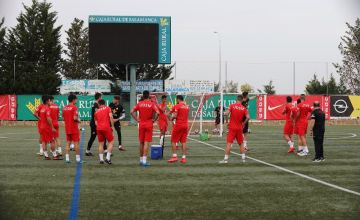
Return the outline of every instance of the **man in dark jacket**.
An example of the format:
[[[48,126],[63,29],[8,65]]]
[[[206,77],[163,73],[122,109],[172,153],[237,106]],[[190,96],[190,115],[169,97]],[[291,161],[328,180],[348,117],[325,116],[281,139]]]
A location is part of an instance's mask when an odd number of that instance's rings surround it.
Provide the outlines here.
[[[95,101],[92,107],[91,112],[91,119],[90,123],[91,133],[90,140],[89,138],[88,144],[85,155],[88,156],[93,156],[93,155],[90,150],[91,150],[92,145],[95,140],[97,135],[96,130],[96,126],[94,118],[94,114],[97,109],[99,108],[98,101],[102,99],[102,94],[100,93],[96,93],[95,96]],[[105,146],[104,147],[105,149]]]
[[[324,158],[323,151],[323,145],[325,129],[325,116],[324,112],[320,109],[320,104],[317,100],[313,105],[314,109],[311,114],[310,124],[309,127],[311,136],[313,136],[314,143],[315,149],[315,157],[312,162],[321,162],[325,160]]]
[[[124,147],[122,145],[122,138],[120,120],[121,120],[125,118],[125,110],[123,107],[120,103],[120,96],[114,96],[112,103],[109,104],[110,109],[111,108],[113,116],[114,122],[114,127],[117,133],[119,146],[118,147],[119,150],[121,151],[125,151]]]

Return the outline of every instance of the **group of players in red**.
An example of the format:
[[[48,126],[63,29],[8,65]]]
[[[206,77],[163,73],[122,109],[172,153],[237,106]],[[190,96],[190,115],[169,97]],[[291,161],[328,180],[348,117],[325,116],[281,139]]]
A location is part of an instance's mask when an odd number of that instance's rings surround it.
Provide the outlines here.
[[[162,96],[161,100],[161,104],[157,105],[151,100],[149,91],[144,91],[143,94],[142,99],[130,112],[131,116],[138,122],[139,126],[140,157],[140,165],[144,166],[148,166],[150,165],[147,159],[149,145],[152,141],[153,133],[153,123],[158,120],[158,123],[160,131],[160,142],[163,147],[164,145],[165,135],[168,128],[168,118],[173,122],[173,127],[171,135],[172,153],[172,157],[167,161],[170,163],[174,163],[178,161],[177,150],[177,143],[181,143],[182,147],[182,157],[180,161],[182,163],[187,163],[186,152],[187,154],[187,145],[186,145],[188,133],[188,122],[189,106],[184,101],[184,97],[181,95],[177,95],[176,100],[176,105],[174,105],[170,111],[167,111],[166,96]],[[139,115],[136,115],[137,111]]]
[[[59,115],[60,117],[59,107],[53,102],[54,96],[42,95],[42,104],[40,104],[34,113],[35,117],[38,118],[38,129],[40,137],[40,155],[44,156],[45,160],[51,160],[51,158],[47,151],[47,146],[51,145],[52,160],[63,160],[62,155],[61,144],[59,136]],[[111,164],[111,155],[113,147],[113,139],[114,139],[112,131],[113,124],[112,111],[109,107],[105,105],[105,101],[101,99],[98,101],[99,107],[95,113],[95,122],[97,126],[97,132],[99,144],[99,156],[101,164],[106,163]],[[66,163],[70,163],[70,146],[73,145],[76,153],[76,163],[83,163],[80,156],[80,149],[79,145],[80,137],[80,129],[79,127],[80,119],[76,105],[77,101],[77,96],[71,93],[68,97],[68,105],[64,106],[62,110],[62,114],[65,126],[66,140],[65,155]],[[103,154],[103,149],[105,138],[108,142],[108,146],[105,161]]]
[[[286,121],[285,123],[283,132],[285,140],[286,140],[289,146],[288,153],[292,153],[296,151],[294,144],[293,136],[294,134],[298,136],[298,149],[297,154],[300,156],[307,156],[309,153],[309,149],[308,149],[306,137],[308,128],[308,121],[309,115],[312,111],[311,106],[305,102],[305,96],[303,93],[298,100],[296,105],[293,104],[291,95],[286,98],[286,104],[283,113],[285,116]]]
[[[51,147],[52,159],[55,160],[62,160],[62,153],[61,142],[59,136],[59,118],[60,114],[59,107],[53,102],[54,98],[53,96],[43,95],[42,98],[42,104],[40,104],[34,112],[34,116],[38,119],[38,127],[40,147],[40,155],[44,156],[45,160],[51,160],[51,158],[47,151],[47,146],[50,145]],[[66,162],[70,162],[69,154],[70,148],[70,144],[74,146],[76,153],[76,161],[80,163],[80,152],[79,145],[80,137],[79,124],[80,120],[77,109],[76,105],[77,99],[75,95],[69,95],[68,100],[69,104],[65,106],[62,110],[62,114],[65,125],[66,139],[66,146],[65,150],[66,158]]]
[[[153,126],[155,121],[157,121],[160,129],[160,139],[163,146],[166,132],[167,132],[169,118],[173,125],[171,135],[172,155],[168,162],[173,163],[178,162],[177,148],[177,144],[181,142],[182,148],[182,156],[180,162],[184,164],[187,163],[187,146],[186,144],[189,130],[188,126],[189,106],[184,102],[184,98],[181,94],[176,96],[176,103],[168,112],[166,102],[166,95],[162,96],[161,104],[157,104],[151,100],[149,91],[144,91],[142,98],[138,104],[131,111],[131,116],[139,123],[138,134],[140,144],[139,153],[141,166],[149,166],[147,159],[149,147],[153,137]],[[53,101],[54,97],[44,95],[42,98],[42,103],[33,114],[39,119],[38,126],[41,144],[41,152],[47,161],[51,159],[47,152],[47,145],[51,145],[51,151],[53,155],[52,160],[60,160],[62,155],[59,136],[59,107]],[[244,134],[243,129],[245,125],[249,120],[249,114],[247,109],[243,104],[243,96],[239,95],[235,103],[231,104],[224,114],[228,125],[228,132],[226,141],[225,158],[219,163],[228,163],[229,156],[233,142],[236,140],[240,147],[242,159],[245,160]],[[105,163],[112,164],[111,157],[114,137],[112,132],[112,128],[114,124],[111,108],[105,105],[105,101],[101,98],[98,102],[99,107],[94,114],[99,145],[99,158],[101,164]],[[65,150],[66,158],[66,162],[70,163],[69,153],[71,144],[73,144],[76,152],[76,162],[82,163],[79,146],[80,136],[79,126],[80,120],[76,106],[77,100],[76,95],[70,94],[68,97],[68,104],[62,110],[62,114],[65,125],[66,141],[66,146]],[[297,127],[299,135],[304,133],[300,119]],[[106,158],[104,159],[103,147],[106,140],[108,143]],[[301,119],[302,111],[307,107],[298,104]],[[293,146],[290,133],[288,134],[289,140],[289,145]],[[303,149],[307,149],[306,142]],[[296,111],[291,108],[291,112]],[[228,123],[229,116],[230,115],[230,122]],[[292,112],[289,117],[292,118]]]

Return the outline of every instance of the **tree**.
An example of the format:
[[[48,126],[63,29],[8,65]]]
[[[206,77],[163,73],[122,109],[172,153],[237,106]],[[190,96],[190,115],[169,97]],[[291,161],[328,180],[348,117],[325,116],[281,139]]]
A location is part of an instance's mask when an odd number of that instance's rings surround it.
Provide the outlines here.
[[[226,92],[233,93],[237,93],[238,91],[238,82],[232,81],[232,80],[228,82],[227,85]]]
[[[169,78],[172,72],[172,67],[173,69],[174,65],[170,65],[146,64],[142,64],[137,66],[136,75],[136,79],[139,80],[165,80]],[[101,76],[103,77],[110,80],[125,80],[126,78],[126,65],[124,64],[105,64],[103,67],[105,72],[106,73]]]
[[[96,65],[89,62],[89,43],[88,28],[84,26],[84,21],[77,18],[75,18],[71,24],[71,26],[66,32],[67,36],[65,45],[66,49],[62,51],[66,56],[62,63],[61,73],[68,79],[89,79],[94,78],[97,74]]]
[[[340,84],[337,84],[336,80],[333,75],[332,73],[327,83],[323,78],[320,83],[319,79],[318,81],[317,75],[314,74],[313,79],[309,81],[305,88],[305,92],[308,94],[347,94],[350,92],[349,91],[340,79]]]
[[[3,77],[5,73],[5,65],[7,61],[5,60],[7,48],[7,44],[5,36],[6,36],[6,29],[7,28],[3,27],[5,19],[3,17],[0,22],[0,77],[0,93],[7,93],[8,89],[8,84],[5,83],[5,77]]]
[[[263,86],[263,92],[269,95],[272,95],[276,93],[275,88],[274,84],[273,86],[273,82],[271,79],[268,84],[264,85]]]
[[[167,65],[161,64],[163,65],[151,64],[143,64],[138,67],[137,72],[138,79],[143,80],[165,80],[169,78],[172,72],[172,67],[173,69],[174,65]]]
[[[61,82],[59,72],[60,67],[61,55],[60,32],[61,26],[54,26],[57,18],[57,13],[51,10],[52,4],[45,1],[41,2],[34,0],[30,6],[24,6],[24,12],[21,12],[17,19],[17,25],[9,31],[8,40],[8,47],[6,59],[10,61],[15,60],[16,73],[15,84],[13,80],[13,71],[12,62],[7,62],[7,66],[4,70],[8,73],[3,75],[8,85],[15,85],[10,90],[19,94],[55,94]]]
[[[240,89],[242,93],[245,92],[251,93],[254,92],[253,88],[250,84],[246,83],[244,85],[243,83],[240,87]]]
[[[324,87],[318,79],[316,74],[314,74],[313,76],[313,80],[312,78],[305,87],[305,90],[307,94],[326,94],[326,86]]]
[[[360,19],[357,18],[353,27],[348,22],[346,24],[349,30],[345,32],[345,36],[341,37],[341,42],[338,47],[343,57],[341,65],[340,63],[333,64],[337,72],[340,76],[342,82],[343,81],[345,85],[349,88],[351,92],[355,94],[360,95]]]

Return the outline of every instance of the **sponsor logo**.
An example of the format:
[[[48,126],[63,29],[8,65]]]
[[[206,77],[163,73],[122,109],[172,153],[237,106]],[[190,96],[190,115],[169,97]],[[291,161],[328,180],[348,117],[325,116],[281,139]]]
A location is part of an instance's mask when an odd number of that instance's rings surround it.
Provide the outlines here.
[[[166,18],[160,18],[160,26],[165,26],[169,25],[168,19]]]
[[[349,108],[346,101],[342,99],[340,99],[336,101],[333,105],[335,111],[340,114],[344,113]]]
[[[30,102],[27,103],[26,106],[31,113],[34,113],[37,108],[41,103],[41,99],[39,98],[37,99],[36,97],[34,100],[34,103]]]
[[[268,110],[271,111],[276,109],[284,105],[282,103],[281,105],[273,106],[275,107],[268,106]]]

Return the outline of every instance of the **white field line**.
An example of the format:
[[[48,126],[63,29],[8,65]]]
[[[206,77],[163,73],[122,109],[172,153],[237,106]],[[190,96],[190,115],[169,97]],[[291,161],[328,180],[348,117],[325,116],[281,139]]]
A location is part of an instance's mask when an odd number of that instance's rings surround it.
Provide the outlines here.
[[[332,137],[326,138],[325,136],[325,139],[334,139],[332,140],[339,139],[345,139],[357,137],[357,135],[353,133],[345,133],[349,135],[350,136],[338,137]]]
[[[263,161],[252,157],[247,156],[247,158],[248,158],[259,163],[278,169],[288,173],[293,174],[298,176],[309,180],[315,182],[319,183],[323,185],[346,192],[352,194],[359,196],[360,196],[360,193],[355,191],[344,188],[318,179],[299,173],[282,167]],[[214,145],[201,141],[191,138],[187,138],[191,140],[205,145],[219,150],[224,151],[224,149]],[[235,152],[231,151],[231,153],[236,155],[241,156],[240,154]]]

